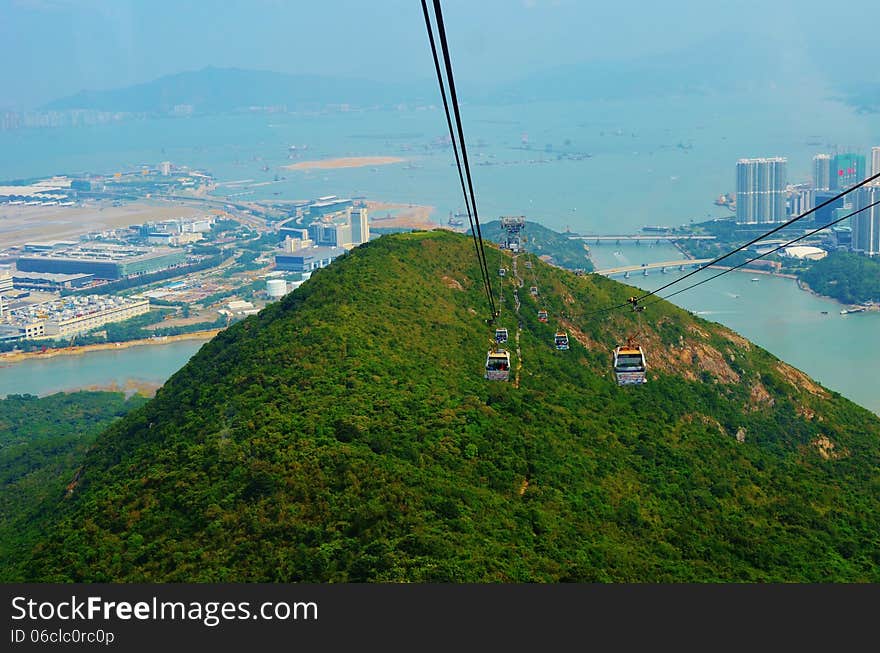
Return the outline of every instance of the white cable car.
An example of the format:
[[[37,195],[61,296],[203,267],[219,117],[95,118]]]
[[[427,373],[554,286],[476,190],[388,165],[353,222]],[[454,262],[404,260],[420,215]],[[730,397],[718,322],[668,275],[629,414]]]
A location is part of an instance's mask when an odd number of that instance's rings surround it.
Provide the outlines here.
[[[499,276],[504,277],[506,274],[506,268],[502,267],[498,269],[498,272]]]
[[[532,264],[531,261],[526,261],[525,265],[527,269],[531,269],[532,268]]]
[[[500,344],[507,342],[508,338],[508,330],[505,328],[497,328],[495,331],[495,341]]]
[[[622,386],[627,385],[636,385],[646,383],[646,360],[643,348],[637,345],[628,344],[624,346],[618,346],[613,353],[613,363],[616,380],[618,385]]]
[[[532,296],[537,296],[538,294],[538,289],[536,286],[532,286],[531,288],[530,286],[530,292]]]
[[[510,363],[510,355],[508,351],[501,349],[496,351],[488,350],[485,368],[485,379],[495,381],[507,381],[509,377]]]
[[[569,350],[569,342],[567,334],[564,332],[557,332],[554,339],[556,348],[558,350]]]
[[[538,311],[538,320],[541,322],[548,322],[548,313],[547,311],[542,309]]]

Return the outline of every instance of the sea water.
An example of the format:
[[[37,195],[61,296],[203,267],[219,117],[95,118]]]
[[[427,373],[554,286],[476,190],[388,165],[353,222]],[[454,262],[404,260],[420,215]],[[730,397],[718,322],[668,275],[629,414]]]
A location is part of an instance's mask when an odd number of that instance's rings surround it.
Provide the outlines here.
[[[720,194],[734,190],[735,161],[744,156],[787,156],[789,182],[809,180],[812,156],[841,144],[866,149],[880,142],[880,115],[859,113],[836,100],[781,92],[746,98],[713,94],[627,100],[461,107],[480,218],[485,221],[504,215],[523,215],[554,229],[585,233],[634,233],[647,224],[675,226],[731,214],[711,202]],[[8,180],[79,172],[112,173],[166,160],[210,171],[220,183],[214,194],[245,199],[311,199],[328,194],[433,206],[433,219],[438,223],[464,208],[441,108],[403,106],[391,109],[288,113],[258,113],[135,121],[89,127],[0,131],[0,179]],[[756,285],[739,272],[673,298],[676,303],[727,325],[836,390],[875,411],[880,411],[880,392],[875,391],[869,372],[880,364],[879,348],[856,349],[855,343],[874,342],[880,326],[876,313],[840,317],[838,305],[800,291],[792,281],[762,276]],[[89,355],[46,359],[42,375],[32,366],[30,387],[40,395],[59,385],[54,367],[91,365],[96,372],[108,364]],[[396,164],[337,169],[288,170],[283,166],[301,161],[346,156],[396,156],[405,160]],[[611,257],[607,266],[682,258],[671,246],[603,246]],[[188,358],[183,342],[159,376],[170,374]],[[15,388],[15,365],[0,370],[0,387]],[[117,379],[120,370],[141,370],[140,364],[118,366],[119,360],[103,376]],[[654,272],[637,282],[645,287],[673,277]],[[124,359],[138,356],[135,348],[113,352]],[[82,375],[81,386],[99,383],[98,376]],[[603,255],[593,246],[597,267],[605,267]]]

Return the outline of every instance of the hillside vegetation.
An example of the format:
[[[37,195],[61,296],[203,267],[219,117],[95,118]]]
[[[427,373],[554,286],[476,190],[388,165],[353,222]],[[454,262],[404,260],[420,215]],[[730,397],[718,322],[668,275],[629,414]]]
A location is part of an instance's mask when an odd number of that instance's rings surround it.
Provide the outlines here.
[[[813,263],[808,269],[799,274],[799,278],[816,292],[833,298],[844,303],[854,304],[869,301],[880,301],[880,263],[868,257],[845,252],[833,252],[826,257]]]
[[[122,392],[84,392],[60,393],[41,398],[31,395],[12,395],[0,400],[0,485],[3,489],[0,495],[0,582],[7,582],[21,576],[19,565],[25,552],[44,536],[47,521],[54,506],[82,462],[88,447],[95,439],[98,433],[127,412],[145,403],[147,398],[136,394],[127,399]]]
[[[534,271],[540,297],[530,297],[531,271],[519,293],[521,312],[514,314],[514,274],[505,275],[499,325],[511,329],[511,348],[521,321],[515,378],[505,384],[482,379],[491,332],[470,237],[438,231],[388,235],[359,247],[268,308],[220,333],[170,379],[149,404],[130,413],[99,436],[67,498],[59,499],[49,537],[33,549],[24,577],[42,581],[480,582],[511,581],[880,581],[880,420],[727,329],[661,301],[642,312],[596,310],[623,301],[636,289],[596,275],[578,276],[535,260]],[[646,347],[650,381],[642,387],[617,387],[610,371],[611,350],[631,335]],[[514,270],[511,255],[491,248],[487,255],[497,294],[499,266]],[[560,327],[570,333],[571,351],[555,351],[552,336]],[[548,324],[536,320],[540,306],[551,313]]]
[[[584,241],[570,238],[572,234],[555,232],[536,222],[526,221],[522,234],[530,258],[537,256],[554,265],[571,270],[592,271],[594,267],[589,257]],[[506,242],[506,231],[502,229],[500,219],[489,222],[482,226],[481,231],[484,238],[499,244]]]

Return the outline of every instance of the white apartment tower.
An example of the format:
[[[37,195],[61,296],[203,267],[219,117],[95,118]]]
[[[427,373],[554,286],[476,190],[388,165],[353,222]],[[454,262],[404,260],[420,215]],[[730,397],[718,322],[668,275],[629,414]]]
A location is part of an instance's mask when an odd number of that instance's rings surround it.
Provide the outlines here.
[[[813,157],[813,173],[812,186],[813,190],[830,190],[831,154],[818,154]]]
[[[782,157],[762,158],[741,159],[737,162],[736,205],[736,219],[739,224],[763,224],[783,222],[787,219],[786,208],[787,159]]]
[[[880,205],[868,207],[875,202],[880,201],[880,185],[867,185],[854,191],[853,210],[857,211],[864,209],[851,218],[852,230],[852,249],[872,257],[880,254]]]
[[[354,244],[360,244],[368,242],[370,237],[368,218],[368,213],[366,208],[352,209],[350,216],[351,226],[351,239]]]

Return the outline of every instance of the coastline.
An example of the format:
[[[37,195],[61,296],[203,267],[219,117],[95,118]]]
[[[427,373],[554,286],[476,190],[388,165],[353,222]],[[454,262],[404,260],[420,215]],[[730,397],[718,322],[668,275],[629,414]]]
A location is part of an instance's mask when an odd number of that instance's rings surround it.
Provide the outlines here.
[[[734,271],[744,273],[765,275],[780,278],[787,278],[797,280],[797,276],[790,274],[773,272],[765,270],[747,268],[738,268]],[[731,267],[727,266],[712,265],[707,267],[710,269],[725,270],[731,270]]]
[[[431,220],[430,217],[434,210],[434,206],[388,202],[372,200],[366,200],[365,205],[370,213],[369,221],[372,227],[381,228],[393,228],[432,229],[443,226]],[[397,211],[396,215],[390,215],[386,217],[375,215],[381,211]]]
[[[834,302],[840,306],[848,306],[835,298],[818,293],[811,288],[805,283],[798,279],[796,281],[799,289],[810,294],[815,297],[819,298],[828,299]]]
[[[74,355],[80,355],[92,352],[114,350],[146,345],[159,345],[188,340],[203,340],[208,341],[218,334],[222,329],[208,330],[170,336],[163,336],[116,343],[102,343],[51,349],[44,351],[20,352],[10,352],[0,355],[0,364],[8,364],[27,360],[52,358],[57,356]]]
[[[747,272],[751,274],[758,274],[781,278],[793,279],[797,285],[798,289],[820,299],[829,300],[844,308],[853,306],[853,304],[845,303],[833,297],[819,293],[815,291],[797,277],[797,275],[745,268],[738,268],[735,272]],[[712,269],[725,270],[729,270],[730,267],[714,265],[709,267]]]

